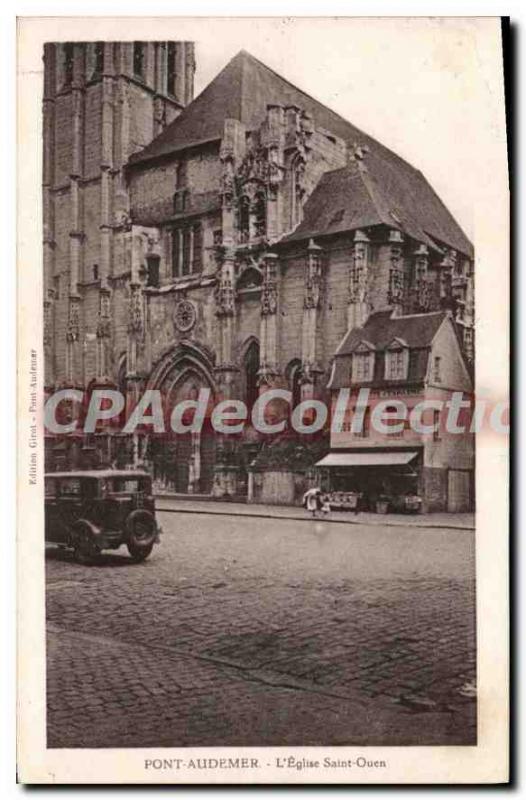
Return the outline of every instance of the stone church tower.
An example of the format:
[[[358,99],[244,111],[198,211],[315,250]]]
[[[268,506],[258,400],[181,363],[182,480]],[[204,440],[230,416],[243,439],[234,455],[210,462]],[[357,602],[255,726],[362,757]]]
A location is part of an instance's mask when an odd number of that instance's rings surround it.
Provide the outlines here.
[[[193,98],[195,62],[193,42],[139,42],[47,43],[44,50],[43,138],[44,304],[45,383],[48,389],[60,385],[85,386],[93,374],[103,381],[110,374],[111,284],[114,276],[125,268],[126,233],[129,227],[129,204],[123,167],[134,153],[143,149],[173,121]],[[96,332],[87,333],[86,322],[97,318]]]

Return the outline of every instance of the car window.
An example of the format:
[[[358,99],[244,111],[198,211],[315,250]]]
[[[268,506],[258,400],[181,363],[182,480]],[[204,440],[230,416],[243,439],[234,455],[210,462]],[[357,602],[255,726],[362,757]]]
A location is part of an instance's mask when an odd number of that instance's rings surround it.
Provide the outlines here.
[[[141,491],[139,478],[126,478],[115,478],[110,481],[109,490],[112,493],[120,493],[125,494],[134,493]]]
[[[60,489],[60,496],[80,496],[81,492],[81,482],[79,478],[65,478],[61,480]]]
[[[96,479],[85,479],[84,482],[83,493],[84,497],[89,498],[93,498],[98,496],[99,481]]]

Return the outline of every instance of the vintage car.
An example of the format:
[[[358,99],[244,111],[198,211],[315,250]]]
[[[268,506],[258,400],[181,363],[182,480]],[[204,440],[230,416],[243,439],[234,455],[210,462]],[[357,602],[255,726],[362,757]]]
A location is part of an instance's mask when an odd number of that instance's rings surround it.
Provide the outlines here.
[[[93,563],[103,549],[117,549],[124,543],[134,561],[142,561],[148,557],[155,543],[159,541],[160,530],[156,521],[151,477],[147,472],[126,470],[95,470],[85,471],[48,473],[45,477],[45,541],[73,549],[78,559],[85,563]]]

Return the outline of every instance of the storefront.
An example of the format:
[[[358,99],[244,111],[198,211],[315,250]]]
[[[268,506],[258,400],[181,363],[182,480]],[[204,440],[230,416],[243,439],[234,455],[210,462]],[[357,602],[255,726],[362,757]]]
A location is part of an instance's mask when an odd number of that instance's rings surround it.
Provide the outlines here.
[[[422,452],[416,449],[405,451],[376,449],[367,451],[331,452],[317,463],[320,485],[323,490],[330,492],[335,507],[350,508],[372,511],[420,511],[422,505],[421,484]]]

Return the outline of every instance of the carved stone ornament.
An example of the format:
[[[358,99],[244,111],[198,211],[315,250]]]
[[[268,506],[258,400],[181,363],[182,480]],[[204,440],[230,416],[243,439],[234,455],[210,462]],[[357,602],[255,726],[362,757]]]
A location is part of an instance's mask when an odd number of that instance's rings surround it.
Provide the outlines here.
[[[142,296],[141,285],[135,283],[130,285],[129,312],[128,332],[138,334],[142,333],[144,327],[143,322],[143,300]]]
[[[52,343],[52,301],[47,299],[44,303],[43,335],[43,343],[45,348],[49,347]]]
[[[195,305],[190,301],[186,299],[182,299],[176,304],[174,312],[174,324],[178,331],[184,333],[188,332],[195,326],[197,319],[197,313]]]
[[[100,301],[98,322],[96,332],[97,338],[109,338],[111,333],[111,311],[110,294],[107,290],[100,293]]]
[[[349,303],[362,303],[366,301],[367,297],[367,270],[368,242],[365,236],[361,238],[356,239],[353,248],[352,262],[349,277]]]
[[[228,277],[223,277],[217,285],[215,293],[216,307],[216,315],[220,317],[223,316],[233,316],[235,309],[235,295],[231,279]]]
[[[321,303],[322,291],[322,278],[320,253],[321,249],[310,240],[305,285],[304,308],[308,309],[319,308]]]
[[[261,314],[264,316],[275,314],[277,310],[277,266],[275,258],[266,258],[264,266],[264,276],[261,299]]]
[[[79,340],[79,302],[78,298],[70,298],[68,320],[66,335],[67,342],[75,342]]]

